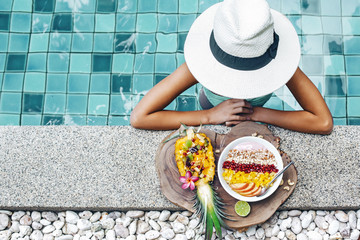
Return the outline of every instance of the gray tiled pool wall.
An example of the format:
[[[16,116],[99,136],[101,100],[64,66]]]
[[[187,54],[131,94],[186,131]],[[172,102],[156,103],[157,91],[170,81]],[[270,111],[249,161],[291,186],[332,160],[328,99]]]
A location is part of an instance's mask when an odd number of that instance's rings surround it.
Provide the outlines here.
[[[38,0],[0,0],[0,125],[47,125],[51,124],[80,125],[128,125],[130,112],[143,95],[155,84],[171,73],[184,62],[183,51],[183,44],[191,24],[199,14],[220,0]],[[302,48],[302,57],[300,66],[320,90],[329,106],[337,125],[360,125],[360,31],[360,1],[353,0],[268,0],[271,7],[285,14],[296,28]],[[167,108],[181,111],[198,109],[196,98],[199,86],[193,86],[173,101]],[[275,93],[266,106],[277,109],[288,110],[300,108],[287,88],[282,88]]]

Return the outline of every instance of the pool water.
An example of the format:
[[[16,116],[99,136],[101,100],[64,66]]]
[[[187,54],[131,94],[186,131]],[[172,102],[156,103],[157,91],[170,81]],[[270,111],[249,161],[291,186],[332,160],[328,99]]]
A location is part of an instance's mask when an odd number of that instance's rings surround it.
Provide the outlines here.
[[[128,125],[130,113],[135,105],[150,88],[168,75],[184,62],[183,46],[186,35],[192,23],[201,12],[219,1],[214,0],[24,0],[0,0],[0,125],[51,125],[56,124],[75,125]],[[323,95],[333,115],[336,125],[360,125],[360,0],[268,0],[271,7],[287,15],[297,30],[302,48],[302,57],[300,66],[315,84]],[[287,88],[285,87],[276,91],[266,106],[271,108],[284,110],[301,109]],[[199,109],[196,98],[199,86],[194,86],[186,91],[166,108],[181,111]]]

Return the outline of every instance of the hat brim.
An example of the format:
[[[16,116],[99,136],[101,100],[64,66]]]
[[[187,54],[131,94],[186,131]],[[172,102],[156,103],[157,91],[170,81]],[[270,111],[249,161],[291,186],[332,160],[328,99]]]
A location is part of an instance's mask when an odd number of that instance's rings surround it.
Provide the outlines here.
[[[274,27],[275,31],[279,36],[279,43],[276,57],[269,63],[260,69],[247,71],[234,69],[226,66],[218,62],[213,55],[210,49],[209,41],[213,26],[214,17],[217,9],[221,3],[217,3],[206,10],[195,20],[190,29],[185,42],[184,49],[185,60],[191,73],[204,87],[217,94],[232,98],[245,99],[259,97],[273,92],[283,86],[292,77],[298,66],[301,54],[298,36],[291,22],[282,14],[272,9],[270,9],[274,22]]]

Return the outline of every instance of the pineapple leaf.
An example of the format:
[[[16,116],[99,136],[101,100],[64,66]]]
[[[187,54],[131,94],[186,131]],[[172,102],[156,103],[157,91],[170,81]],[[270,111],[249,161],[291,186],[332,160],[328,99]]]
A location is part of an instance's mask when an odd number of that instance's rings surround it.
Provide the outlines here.
[[[207,212],[206,219],[206,225],[205,240],[211,240],[211,239],[213,232],[213,220],[209,212]]]

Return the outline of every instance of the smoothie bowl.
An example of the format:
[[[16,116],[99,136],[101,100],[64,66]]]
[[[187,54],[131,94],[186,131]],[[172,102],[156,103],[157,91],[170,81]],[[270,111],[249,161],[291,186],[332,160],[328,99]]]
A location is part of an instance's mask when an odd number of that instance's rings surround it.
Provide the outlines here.
[[[269,142],[261,138],[248,136],[236,139],[226,146],[219,159],[217,168],[219,180],[225,191],[235,198],[241,200],[249,202],[253,202],[262,200],[268,197],[277,189],[281,182],[282,176],[279,176],[270,186],[269,190],[263,195],[261,195],[263,188],[273,179],[277,172],[283,168],[283,161],[277,149]]]

